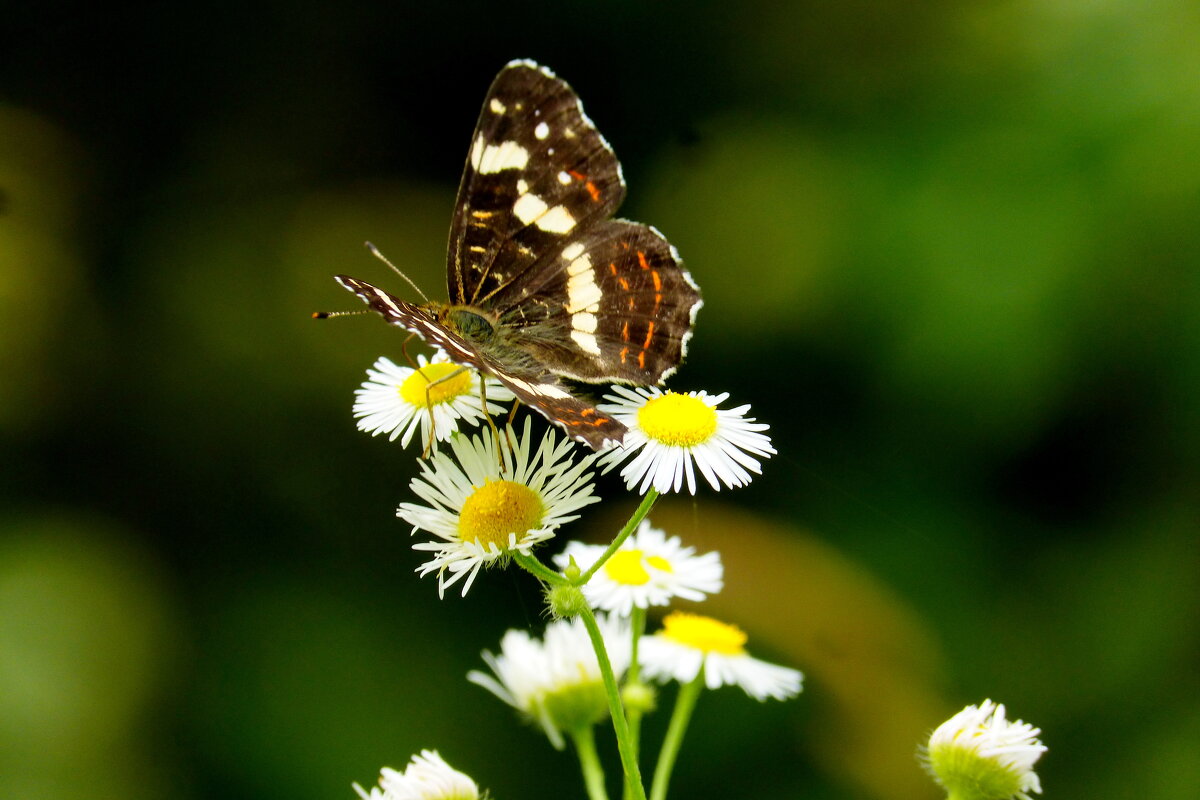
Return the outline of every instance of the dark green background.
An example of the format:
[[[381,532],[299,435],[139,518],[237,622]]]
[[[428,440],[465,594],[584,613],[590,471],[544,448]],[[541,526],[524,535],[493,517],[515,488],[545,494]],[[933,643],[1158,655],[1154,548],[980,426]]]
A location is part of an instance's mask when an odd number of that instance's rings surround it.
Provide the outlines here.
[[[358,306],[330,278],[343,271],[408,292],[360,247],[370,238],[433,296],[442,293],[445,233],[469,135],[487,84],[509,58],[534,57],[571,81],[622,159],[631,191],[622,214],[657,225],[679,248],[706,296],[690,358],[672,385],[728,392],[771,426],[778,453],[751,488],[677,501],[661,511],[672,532],[726,553],[728,589],[711,609],[749,631],[752,651],[808,672],[805,695],[762,707],[730,689],[702,699],[679,768],[675,797],[936,798],[911,756],[922,735],[958,708],[990,696],[1045,730],[1047,797],[1177,799],[1200,791],[1197,505],[1200,383],[1200,10],[1189,0],[1082,2],[373,3],[29,6],[0,14],[0,797],[350,799],[350,785],[431,746],[503,799],[582,796],[574,765],[463,676],[510,626],[541,626],[537,587],[513,571],[483,576],[468,598],[439,599],[392,508],[406,496],[414,455],[354,431],[351,393],[378,354],[399,358],[400,335],[371,319],[312,323],[310,311]],[[599,488],[610,504],[562,534],[602,538],[634,505],[610,476]]]

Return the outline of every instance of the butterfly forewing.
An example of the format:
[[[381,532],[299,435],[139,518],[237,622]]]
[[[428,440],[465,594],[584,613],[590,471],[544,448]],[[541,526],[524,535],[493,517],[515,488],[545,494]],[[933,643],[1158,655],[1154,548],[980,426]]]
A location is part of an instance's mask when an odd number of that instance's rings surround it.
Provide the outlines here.
[[[363,281],[340,274],[336,279],[340,284],[357,295],[390,323],[422,337],[426,342],[446,352],[453,360],[494,376],[515,394],[519,401],[535,409],[576,438],[598,450],[606,441],[620,442],[626,430],[624,425],[568,392],[555,375],[529,358],[501,360],[481,349],[439,321],[435,312],[429,308],[408,303],[381,289]]]
[[[616,155],[585,114],[573,89],[549,71],[530,62],[514,62],[501,71],[488,92],[470,145],[452,222],[448,253],[448,293],[453,304],[489,306],[495,292],[518,278],[537,261],[561,247],[575,233],[612,215],[624,197],[624,184]]]

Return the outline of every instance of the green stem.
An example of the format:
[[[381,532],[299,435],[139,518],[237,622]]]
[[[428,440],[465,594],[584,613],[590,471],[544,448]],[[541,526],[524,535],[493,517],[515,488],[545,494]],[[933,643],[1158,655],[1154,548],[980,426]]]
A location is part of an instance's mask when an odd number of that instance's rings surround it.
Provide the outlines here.
[[[527,555],[514,550],[512,556],[515,562],[541,580],[552,585],[564,585],[569,582],[564,576],[548,568],[538,559],[532,555]]]
[[[608,800],[605,784],[605,776],[596,750],[593,726],[585,725],[570,734],[580,761],[583,778],[588,794],[589,800]]]
[[[632,611],[631,620],[631,659],[626,678],[626,685],[630,686],[638,684],[640,680],[640,674],[638,658],[638,650],[640,638],[644,632],[646,620],[646,609],[635,606]],[[641,710],[629,709],[627,714],[632,748],[636,756],[639,754],[640,740],[640,724],[643,715]],[[625,800],[631,800],[627,785],[624,795]]]
[[[640,639],[644,632],[645,628],[647,612],[645,608],[635,606],[632,610],[631,617],[631,660],[628,675],[628,682],[637,682],[640,677],[640,668],[638,657]]]
[[[680,688],[675,706],[656,766],[650,797],[650,800],[664,800],[674,765],[693,711],[704,683],[704,671],[702,667],[695,679]]]
[[[632,742],[618,686],[596,618],[590,608],[585,608],[580,615],[587,630],[597,657],[603,680],[626,783],[632,795],[632,800],[647,800],[635,751]]]
[[[652,486],[634,513],[617,536],[600,557],[580,578],[575,581],[575,585],[581,586],[587,583],[590,579],[619,548],[624,541],[634,532],[642,521],[649,513],[659,496],[657,491]]]

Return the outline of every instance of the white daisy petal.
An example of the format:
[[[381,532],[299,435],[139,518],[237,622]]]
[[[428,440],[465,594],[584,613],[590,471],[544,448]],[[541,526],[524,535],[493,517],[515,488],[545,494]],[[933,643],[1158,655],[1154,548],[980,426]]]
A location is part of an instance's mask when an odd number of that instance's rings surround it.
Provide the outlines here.
[[[784,700],[796,695],[800,690],[802,679],[801,674],[796,670],[762,661],[744,654],[733,656],[717,653],[709,653],[705,662],[706,682],[709,688],[717,688],[723,685],[738,685],[752,697],[760,701],[768,699]]]
[[[705,685],[712,690],[725,685],[737,685],[756,700],[776,699],[781,700],[795,696],[801,689],[803,677],[799,671],[761,661],[750,656],[744,650],[745,634],[735,627],[704,616],[674,611],[664,619],[662,631],[641,639],[639,661],[647,677],[664,681],[692,682],[704,670]]]
[[[923,762],[936,781],[954,796],[966,797],[1011,798],[1030,800],[1029,793],[1041,793],[1040,779],[1032,768],[1047,748],[1038,738],[1041,730],[1019,720],[1007,721],[1004,706],[986,700],[978,706],[968,706],[938,727],[931,736],[923,755]]]
[[[684,394],[663,391],[654,387],[634,387],[614,386],[599,408],[629,427],[623,444],[606,449],[601,461],[606,471],[626,461],[620,473],[631,490],[644,494],[652,487],[659,493],[678,492],[686,485],[688,493],[696,494],[697,482],[696,471],[713,490],[745,486],[752,480],[752,474],[761,474],[760,457],[768,457],[776,452],[764,432],[769,427],[746,417],[749,406],[743,405],[733,409],[717,408],[729,394],[709,395],[703,391]]]
[[[484,651],[483,657],[492,672],[470,671],[468,680],[486,689],[539,724],[555,747],[563,747],[562,730],[574,730],[581,724],[593,724],[607,717],[608,709],[601,673],[591,641],[582,620],[577,617],[569,620],[559,620],[548,625],[542,640],[534,639],[526,631],[511,629],[503,636],[499,655]],[[619,680],[630,664],[631,642],[627,620],[601,614],[596,617],[614,673]]]
[[[400,439],[402,446],[407,446],[419,430],[421,444],[430,441],[431,429],[434,443],[445,441],[456,431],[460,422],[476,425],[485,419],[480,373],[451,363],[444,353],[439,352],[431,359],[419,355],[417,368],[401,367],[385,357],[379,358],[368,372],[368,378],[355,393],[356,399],[353,410],[358,428],[375,436],[385,433],[391,442]],[[506,409],[492,401],[511,401],[513,394],[495,379],[486,378],[487,412],[494,417]]]
[[[721,590],[723,583],[723,567],[718,553],[712,552],[697,556],[693,547],[684,547],[678,537],[667,538],[664,532],[643,521],[637,532],[628,537],[617,552],[602,566],[582,588],[586,598],[592,607],[627,617],[634,607],[666,606],[675,597],[698,601]],[[572,560],[585,572],[591,568],[607,548],[573,541],[553,560],[561,568],[566,568]]]
[[[403,772],[385,767],[380,771],[379,786],[371,788],[369,793],[356,783],[353,788],[363,800],[479,800],[479,788],[470,777],[447,764],[436,751],[424,750],[418,755],[413,757],[407,768]]]
[[[531,456],[531,428],[529,416],[519,437],[511,428],[499,441],[507,471],[501,472],[501,456],[490,430],[473,437],[459,436],[449,440],[450,454],[440,451],[421,463],[421,474],[410,482],[411,491],[428,505],[407,502],[399,504],[397,515],[413,526],[413,533],[422,529],[437,537],[434,541],[414,543],[413,550],[432,552],[433,557],[416,569],[422,576],[435,572],[439,575],[439,595],[465,577],[462,594],[466,594],[481,568],[501,561],[515,552],[529,554],[534,546],[553,537],[558,527],[579,517],[578,510],[600,500],[594,494],[590,467],[596,456],[589,455],[575,463],[570,457],[577,451],[573,446],[560,447],[557,432],[549,430]]]

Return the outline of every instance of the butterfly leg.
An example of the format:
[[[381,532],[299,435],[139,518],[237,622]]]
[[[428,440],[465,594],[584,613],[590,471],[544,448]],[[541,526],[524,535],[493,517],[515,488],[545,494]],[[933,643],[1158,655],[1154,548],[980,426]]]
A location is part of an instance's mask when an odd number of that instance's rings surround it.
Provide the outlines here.
[[[425,405],[430,418],[430,434],[423,451],[422,458],[427,458],[432,451],[436,436],[436,428],[433,409],[434,403],[431,392],[435,386],[458,376],[467,371],[468,367],[460,366],[457,369],[441,377],[431,381],[427,379],[425,390]],[[486,406],[484,410],[485,418],[487,415]],[[421,372],[422,377],[425,377],[425,373]]]
[[[500,445],[500,433],[488,410],[486,396],[486,380],[481,375],[480,386],[481,405],[484,417],[491,431],[497,454],[499,470],[502,474],[508,471],[504,456],[505,452]],[[515,445],[510,438],[506,438],[510,448],[509,452],[515,452]],[[506,428],[506,437],[510,437],[510,431]]]
[[[514,398],[506,424],[506,433],[509,437],[509,441],[510,447],[515,449],[515,442],[512,441],[511,432],[517,412],[521,405],[520,401]]]
[[[414,368],[418,367],[417,363],[408,352],[407,347],[408,343],[417,335],[410,332],[403,341],[401,345],[403,355],[408,364]]]

